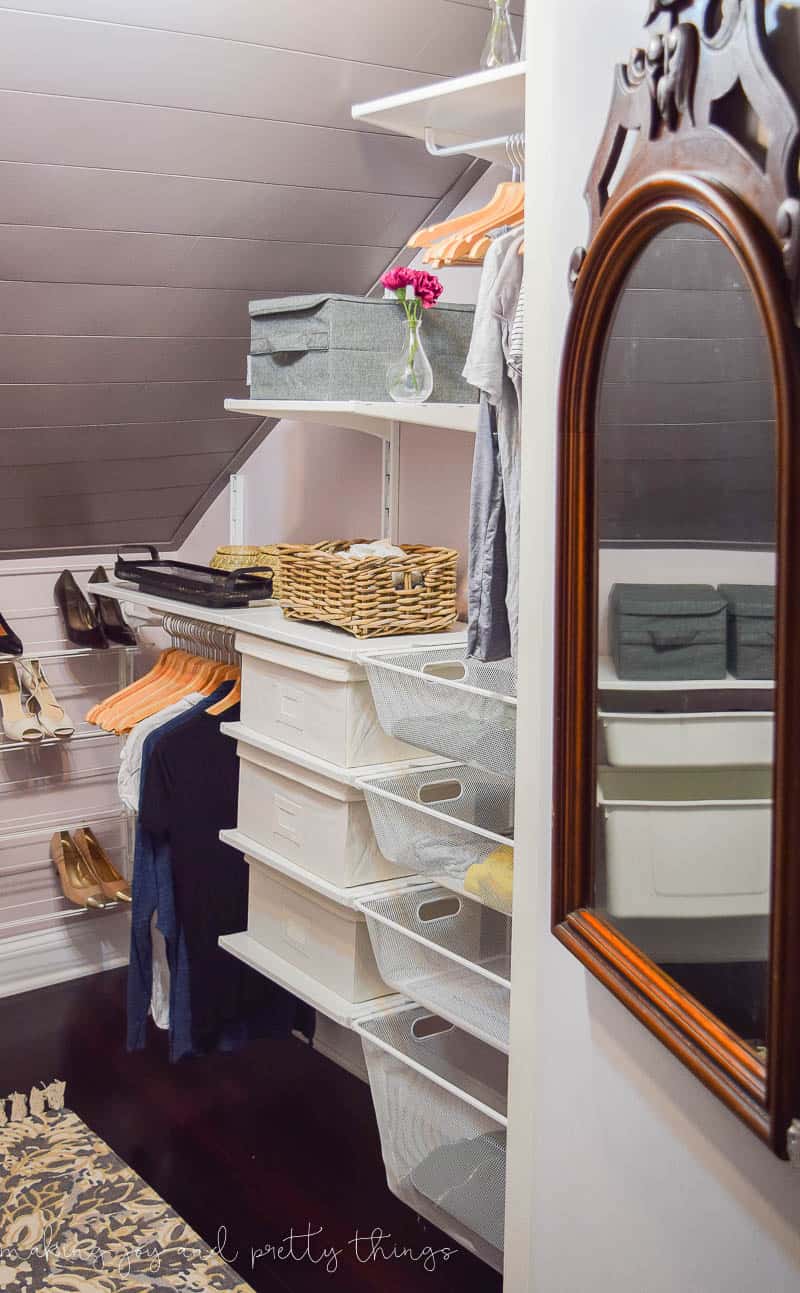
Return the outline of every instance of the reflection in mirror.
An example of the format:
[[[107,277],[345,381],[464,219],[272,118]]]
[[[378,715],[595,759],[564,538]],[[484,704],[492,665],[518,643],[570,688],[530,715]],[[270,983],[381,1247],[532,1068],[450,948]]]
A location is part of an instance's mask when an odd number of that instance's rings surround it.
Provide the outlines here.
[[[696,222],[680,222],[654,236],[637,259],[621,293],[607,343],[597,405],[598,566],[598,763],[594,853],[594,901],[607,920],[746,1042],[760,1049],[766,1038],[772,799],[776,506],[776,429],[770,351],[758,309],[739,263],[716,236]]]

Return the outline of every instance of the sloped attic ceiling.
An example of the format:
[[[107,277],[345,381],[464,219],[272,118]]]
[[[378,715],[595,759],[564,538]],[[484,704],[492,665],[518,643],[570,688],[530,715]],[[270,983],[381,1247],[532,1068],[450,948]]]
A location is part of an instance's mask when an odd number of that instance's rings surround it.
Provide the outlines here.
[[[489,18],[486,0],[7,0],[0,0],[0,497],[0,553],[5,556],[112,549],[118,543],[148,540],[168,549],[179,543],[256,442],[255,421],[223,413],[224,396],[243,396],[249,298],[321,290],[365,292],[464,171],[464,160],[435,161],[416,143],[355,126],[351,104],[475,69]]]

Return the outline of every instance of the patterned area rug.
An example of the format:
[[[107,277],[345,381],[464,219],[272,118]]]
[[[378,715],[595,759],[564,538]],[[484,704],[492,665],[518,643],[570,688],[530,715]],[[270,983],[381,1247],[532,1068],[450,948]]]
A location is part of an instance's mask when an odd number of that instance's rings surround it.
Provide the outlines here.
[[[25,1096],[11,1096],[11,1121],[6,1121],[6,1101],[0,1101],[0,1290],[4,1293],[194,1293],[252,1293],[251,1289],[201,1238],[100,1139],[72,1112],[58,1107],[63,1099],[63,1087],[53,1083],[46,1091],[32,1091],[29,1113]]]

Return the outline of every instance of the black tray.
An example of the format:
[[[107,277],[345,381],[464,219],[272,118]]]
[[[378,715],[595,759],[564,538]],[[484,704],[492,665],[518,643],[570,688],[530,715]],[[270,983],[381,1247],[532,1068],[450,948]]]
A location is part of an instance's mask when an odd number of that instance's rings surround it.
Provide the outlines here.
[[[115,577],[133,583],[144,593],[207,608],[246,608],[251,602],[267,600],[272,597],[273,581],[273,569],[265,566],[227,572],[208,567],[171,560],[162,560],[157,549],[152,546],[135,545],[132,550],[136,552],[147,551],[150,555],[148,560],[125,560],[118,551],[114,569]]]

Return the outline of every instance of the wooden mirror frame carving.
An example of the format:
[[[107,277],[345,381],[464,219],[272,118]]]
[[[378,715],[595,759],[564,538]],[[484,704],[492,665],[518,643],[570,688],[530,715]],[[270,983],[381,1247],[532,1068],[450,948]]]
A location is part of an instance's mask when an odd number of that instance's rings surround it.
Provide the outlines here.
[[[790,1152],[800,1110],[800,369],[798,331],[800,320],[800,199],[798,187],[798,116],[768,59],[762,0],[651,1],[646,23],[656,32],[646,50],[634,50],[628,63],[616,69],[611,109],[585,194],[590,212],[590,246],[574,251],[568,273],[573,302],[563,356],[560,393],[553,880],[553,933],[684,1063],[782,1157]],[[778,558],[774,794],[767,1057],[765,1061],[592,909],[592,837],[596,795],[597,665],[597,524],[595,410],[606,341],[616,301],[635,258],[655,233],[676,220],[694,220],[719,237],[742,265],[762,318],[771,351],[777,420]],[[745,96],[764,127],[755,141],[728,132],[717,105],[730,93]],[[625,167],[610,193],[629,130],[637,133]]]

